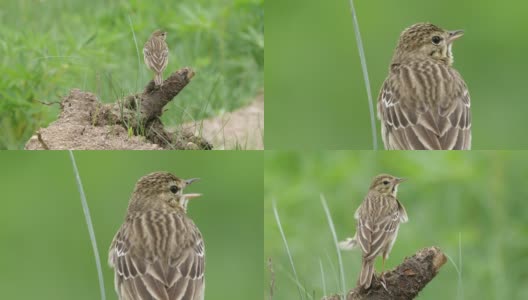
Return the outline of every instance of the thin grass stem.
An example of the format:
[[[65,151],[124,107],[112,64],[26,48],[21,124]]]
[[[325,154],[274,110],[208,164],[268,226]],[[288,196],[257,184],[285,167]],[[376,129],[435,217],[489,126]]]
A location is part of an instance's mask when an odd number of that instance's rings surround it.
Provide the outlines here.
[[[138,46],[138,44],[134,29],[133,24],[129,13],[128,18],[129,22],[134,41],[135,46],[137,55],[138,67],[138,75],[136,83],[136,89],[137,89],[140,82],[142,82],[141,74],[141,67],[140,54]]]
[[[332,235],[337,254],[339,266],[339,270],[341,279],[341,286],[343,300],[347,293],[346,292],[345,277],[341,254],[338,244],[337,236],[331,215],[325,198],[323,194],[320,195],[321,202],[325,212],[328,222]]]
[[[353,0],[349,0],[350,8],[352,16],[355,34],[362,68],[367,95],[369,104],[369,108],[371,121],[372,139],[373,143],[373,150],[378,150],[377,132],[376,125],[376,120],[374,110],[374,106],[371,92],[367,66],[365,54],[363,45],[360,33],[359,26],[354,5]]]
[[[320,258],[319,261],[321,275],[323,290],[323,296],[326,296],[327,294],[326,283],[325,278],[325,274],[322,261]]]
[[[454,267],[456,272],[457,272],[457,281],[458,279],[457,286],[457,298],[458,300],[462,300],[464,298],[463,293],[462,271],[462,253],[461,238],[461,234],[459,231],[459,235],[458,256],[458,266],[455,262],[447,253],[444,253],[448,259]]]
[[[283,230],[277,208],[275,199],[273,199],[272,204],[275,217],[280,232],[284,243],[293,273],[296,281],[299,294],[302,300],[303,298],[304,300],[304,295],[302,291],[300,286],[300,282],[297,274],[291,253],[291,252],[288,245],[286,237]]]
[[[79,192],[87,226],[93,249],[98,273],[99,283],[101,295],[101,299],[104,300],[106,299],[105,291],[103,274],[102,269],[101,262],[98,250],[95,234],[87,202],[79,172],[76,163],[72,150],[69,150],[69,152],[73,167]]]

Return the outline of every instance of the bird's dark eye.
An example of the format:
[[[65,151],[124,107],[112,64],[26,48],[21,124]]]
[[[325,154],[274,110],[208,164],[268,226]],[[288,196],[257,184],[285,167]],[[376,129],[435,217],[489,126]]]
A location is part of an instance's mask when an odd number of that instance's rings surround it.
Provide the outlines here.
[[[175,194],[179,191],[179,187],[175,185],[173,185],[170,187],[170,191]]]
[[[442,40],[443,39],[439,36],[433,36],[432,39],[432,43],[436,45],[438,45]]]
[[[384,181],[383,182],[384,185],[388,185],[389,183],[390,182],[386,180]]]

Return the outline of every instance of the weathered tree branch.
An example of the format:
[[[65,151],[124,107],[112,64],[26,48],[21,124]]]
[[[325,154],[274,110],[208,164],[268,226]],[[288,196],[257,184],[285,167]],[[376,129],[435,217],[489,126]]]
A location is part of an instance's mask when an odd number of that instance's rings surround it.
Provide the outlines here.
[[[171,101],[191,80],[195,74],[193,70],[189,67],[185,67],[172,74],[163,82],[163,85],[156,87],[153,80],[149,82],[142,93],[127,97],[127,104],[128,108],[135,108],[136,103],[141,103],[141,108],[140,110],[142,118],[147,121],[161,116],[163,112],[163,107]]]
[[[370,288],[366,290],[359,287],[350,290],[346,297],[346,300],[405,300],[414,299],[423,288],[435,277],[439,270],[446,261],[446,257],[438,247],[428,247],[420,250],[414,255],[405,259],[402,264],[391,270],[385,273],[384,277],[386,284],[386,289],[378,277],[375,277]],[[340,300],[340,295],[331,295],[333,296],[324,297],[323,300]]]

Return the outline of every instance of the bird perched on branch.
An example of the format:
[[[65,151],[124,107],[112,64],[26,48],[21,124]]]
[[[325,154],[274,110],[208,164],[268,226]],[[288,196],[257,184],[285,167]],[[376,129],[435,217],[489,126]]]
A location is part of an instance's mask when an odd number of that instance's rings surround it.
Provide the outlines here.
[[[184,194],[183,189],[198,179],[183,180],[167,172],[156,172],[143,177],[137,182],[129,203],[127,214],[124,222],[112,241],[109,253],[109,265],[115,269],[115,288],[120,300],[138,300],[145,299],[168,300],[204,300],[204,276],[205,258],[204,243],[201,233],[193,222],[187,215],[187,205],[189,200],[200,196],[200,194]]]
[[[371,286],[372,279],[374,272],[374,265],[375,259],[378,255],[382,255],[383,262],[382,277],[383,279],[384,264],[389,255],[397,237],[400,223],[404,223],[408,221],[406,210],[396,197],[398,186],[404,179],[395,177],[387,174],[382,174],[375,177],[372,182],[368,193],[364,200],[355,213],[354,217],[357,221],[356,233],[353,237],[339,243],[339,247],[343,250],[350,250],[355,248],[359,245],[363,254],[362,266],[359,278],[358,283],[362,288],[367,289]]]
[[[429,23],[418,23],[404,30],[401,35],[390,65],[389,74],[382,86],[378,100],[378,116],[381,121],[382,136],[386,150],[469,150],[471,146],[471,126],[470,97],[467,86],[460,74],[452,67],[453,61],[452,46],[454,41],[463,35],[463,30],[447,31]]]
[[[149,69],[151,69],[155,74],[154,81],[156,86],[161,86],[163,82],[163,72],[167,66],[168,62],[168,46],[166,42],[166,32],[159,30],[155,30],[151,35],[148,41],[145,43],[143,51],[144,55],[144,60]]]

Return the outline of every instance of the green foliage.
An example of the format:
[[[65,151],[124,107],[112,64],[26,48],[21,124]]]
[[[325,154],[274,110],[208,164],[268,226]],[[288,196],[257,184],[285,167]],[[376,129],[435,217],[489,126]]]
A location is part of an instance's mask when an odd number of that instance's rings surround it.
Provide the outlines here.
[[[372,149],[369,108],[348,1],[312,1],[288,0],[284,1],[268,1],[266,7],[266,76],[267,98],[266,109],[268,116],[273,115],[266,121],[267,132],[266,149]],[[364,46],[373,96],[376,100],[383,81],[387,76],[389,64],[400,33],[405,28],[417,22],[431,22],[447,29],[465,29],[465,36],[455,42],[453,49],[455,59],[454,66],[462,75],[468,85],[472,100],[473,124],[473,149],[526,149],[528,144],[523,127],[528,109],[526,98],[526,54],[528,50],[528,42],[524,38],[528,21],[525,13],[528,9],[528,2],[519,0],[509,1],[507,6],[495,1],[460,0],[429,1],[408,0],[406,1],[354,1]],[[295,126],[284,126],[292,121],[293,115]]]
[[[355,221],[352,216],[368,190],[372,178],[381,172],[408,178],[400,187],[398,197],[408,210],[409,222],[401,225],[399,235],[387,264],[390,269],[423,247],[438,246],[456,263],[448,262],[420,295],[425,299],[523,299],[528,297],[528,289],[524,283],[528,273],[523,267],[527,262],[528,241],[525,237],[528,232],[528,213],[525,207],[528,192],[525,188],[525,172],[528,168],[526,152],[395,152],[337,151],[296,153],[268,151],[265,156],[264,256],[274,260],[276,290],[274,299],[300,299],[286,252],[272,211],[272,199],[276,199],[278,211],[300,281],[306,291],[305,299],[321,299],[325,283],[328,294],[340,292],[339,268],[331,233],[320,199],[321,193],[325,196],[340,240],[355,233]],[[342,252],[347,289],[354,287],[360,270],[361,251]],[[265,271],[265,286],[269,286],[269,272],[266,267]],[[377,271],[381,272],[381,258],[377,263]],[[325,273],[325,282],[321,277],[321,268]],[[461,272],[460,282],[457,267]]]
[[[237,108],[251,101],[259,89],[263,88],[263,57],[264,49],[263,0],[194,0],[172,1],[168,0],[146,1],[67,1],[55,0],[49,1],[10,0],[3,1],[0,10],[0,61],[2,68],[0,88],[0,123],[2,130],[0,137],[0,148],[21,149],[25,142],[38,127],[45,126],[56,118],[58,105],[50,107],[43,105],[35,100],[48,102],[57,101],[73,87],[94,92],[103,102],[112,102],[128,94],[140,91],[153,76],[144,64],[142,51],[144,43],[154,29],[161,28],[167,29],[170,54],[169,63],[164,76],[184,66],[192,66],[197,74],[192,81],[168,108],[163,117],[164,123],[169,126],[192,120],[198,120]]]
[[[202,192],[203,196],[188,204],[189,214],[200,229],[205,239],[207,256],[206,269],[206,296],[217,299],[257,299],[261,296],[263,274],[260,270],[263,254],[262,234],[263,230],[262,202],[263,187],[262,152],[217,151],[213,152],[188,151],[184,152],[162,151],[76,151],[74,153],[90,209],[99,251],[102,259],[107,299],[117,299],[114,289],[113,271],[106,264],[109,246],[124,218],[130,195],[137,180],[142,176],[155,171],[169,171],[183,178],[201,177],[201,181],[192,185],[187,192]],[[42,152],[4,151],[0,157],[3,207],[0,211],[0,263],[2,270],[0,277],[2,297],[6,299],[68,299],[87,300],[100,299],[97,273],[92,249],[71,162],[67,152]]]

